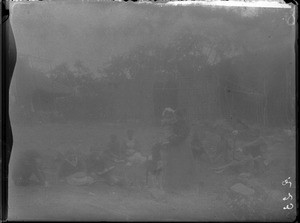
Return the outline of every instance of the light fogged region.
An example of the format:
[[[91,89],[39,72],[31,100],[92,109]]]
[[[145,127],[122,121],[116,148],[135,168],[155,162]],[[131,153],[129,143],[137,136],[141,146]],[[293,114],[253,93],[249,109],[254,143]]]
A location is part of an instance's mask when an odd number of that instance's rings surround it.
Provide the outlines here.
[[[292,9],[196,6],[181,6],[111,2],[78,2],[63,1],[51,2],[13,3],[11,21],[16,41],[18,57],[10,89],[10,116],[14,140],[10,169],[8,220],[48,220],[195,221],[281,221],[292,220],[295,216],[295,173],[296,169],[295,112],[295,27],[293,23]]]

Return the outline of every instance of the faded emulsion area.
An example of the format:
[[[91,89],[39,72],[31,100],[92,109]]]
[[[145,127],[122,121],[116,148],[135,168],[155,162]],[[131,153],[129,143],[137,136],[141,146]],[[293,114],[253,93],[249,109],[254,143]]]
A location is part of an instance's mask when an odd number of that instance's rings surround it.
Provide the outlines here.
[[[1,154],[0,158],[1,172],[1,184],[0,188],[1,192],[1,211],[0,216],[1,220],[5,219],[7,218],[8,186],[8,169],[12,146],[12,133],[10,124],[9,119],[9,88],[14,69],[16,62],[16,49],[15,42],[10,22],[10,16],[9,7],[7,2],[1,2],[1,61],[0,65],[1,73],[1,119],[1,135],[0,139],[1,143]]]
[[[111,2],[84,2],[58,1],[52,2],[11,3],[11,23],[15,37],[18,54],[9,94],[9,111],[14,141],[9,172],[9,220],[63,220],[176,221],[279,221],[294,220],[296,211],[295,176],[296,169],[295,110],[295,27],[292,20],[293,8],[269,8],[175,5]]]

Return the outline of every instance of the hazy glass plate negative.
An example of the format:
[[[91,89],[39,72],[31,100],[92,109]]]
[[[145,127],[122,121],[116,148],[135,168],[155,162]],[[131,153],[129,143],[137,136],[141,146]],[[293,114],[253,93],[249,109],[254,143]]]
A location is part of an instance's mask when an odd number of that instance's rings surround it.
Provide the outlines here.
[[[14,2],[10,3],[10,20],[17,47],[17,60],[10,89],[9,111],[14,139],[9,172],[9,199],[8,220],[65,220],[176,221],[282,221],[293,220],[296,212],[295,189],[296,156],[295,131],[295,8],[291,5],[275,3],[262,7],[253,2],[245,6],[214,5],[206,2],[198,3],[132,3],[101,1],[60,1]]]

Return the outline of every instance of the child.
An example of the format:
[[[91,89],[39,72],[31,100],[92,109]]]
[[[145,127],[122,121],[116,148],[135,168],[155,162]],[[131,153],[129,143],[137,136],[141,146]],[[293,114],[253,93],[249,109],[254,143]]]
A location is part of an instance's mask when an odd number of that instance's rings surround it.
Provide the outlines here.
[[[37,184],[46,186],[47,184],[45,177],[45,175],[41,167],[41,157],[39,153],[37,151],[33,150],[29,150],[24,152],[18,160],[16,165],[13,171],[13,180],[16,186],[26,186],[31,184],[35,182],[30,180],[31,176],[35,176],[37,180]]]

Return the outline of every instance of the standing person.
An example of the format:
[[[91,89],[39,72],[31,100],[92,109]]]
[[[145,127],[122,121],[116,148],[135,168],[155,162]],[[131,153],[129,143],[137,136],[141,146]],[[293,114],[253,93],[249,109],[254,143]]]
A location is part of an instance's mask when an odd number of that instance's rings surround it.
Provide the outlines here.
[[[168,137],[168,141],[165,145],[165,149],[162,150],[163,170],[163,187],[165,191],[170,192],[176,192],[188,189],[192,182],[193,176],[193,166],[192,161],[193,159],[190,147],[187,140],[189,135],[190,129],[184,117],[183,111],[177,110],[175,113],[174,121],[167,122],[167,125],[169,125],[170,132],[170,136]]]

